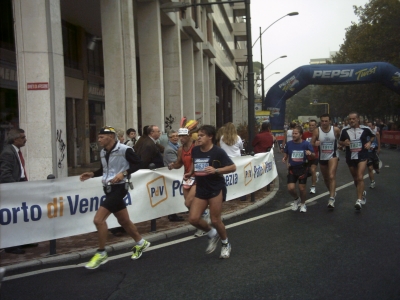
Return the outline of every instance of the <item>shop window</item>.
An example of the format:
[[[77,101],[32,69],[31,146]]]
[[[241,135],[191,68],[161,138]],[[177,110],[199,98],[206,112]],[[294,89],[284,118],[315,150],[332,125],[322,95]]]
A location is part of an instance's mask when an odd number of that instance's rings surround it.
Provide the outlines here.
[[[62,21],[62,36],[63,40],[64,62],[64,66],[75,69],[79,69],[79,65],[78,46],[79,45],[78,40],[78,31],[77,27],[69,23]]]
[[[8,50],[15,51],[14,30],[13,13],[12,4],[12,0],[2,0],[0,3],[0,47]]]
[[[104,77],[104,70],[103,51],[102,42],[97,40],[96,45],[96,46],[93,50],[87,49],[87,53],[88,69],[89,74],[95,75],[99,76]],[[87,34],[86,35],[86,44],[90,44],[89,43],[93,37],[93,35]]]

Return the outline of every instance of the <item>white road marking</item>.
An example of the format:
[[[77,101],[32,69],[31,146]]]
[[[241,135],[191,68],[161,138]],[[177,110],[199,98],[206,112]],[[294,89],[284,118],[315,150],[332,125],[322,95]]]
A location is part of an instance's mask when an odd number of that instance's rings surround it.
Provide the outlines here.
[[[2,278],[4,282],[5,281],[21,278],[32,276],[49,272],[68,269],[84,267],[86,263],[79,263],[81,264],[63,266],[44,269],[10,276]],[[230,228],[245,224],[264,218],[277,214],[291,210],[290,205],[289,207],[272,212],[255,217],[238,222],[231,224],[226,226],[227,229]],[[198,238],[193,236],[190,236],[183,238],[150,247],[145,251],[147,252],[159,249],[187,241]],[[133,255],[129,252],[127,253],[120,254],[108,258],[109,261],[127,257]],[[308,203],[315,201],[329,194],[327,191],[306,201]],[[336,188],[336,192],[350,186],[354,185],[353,181]],[[368,177],[368,175],[365,175],[364,178]]]

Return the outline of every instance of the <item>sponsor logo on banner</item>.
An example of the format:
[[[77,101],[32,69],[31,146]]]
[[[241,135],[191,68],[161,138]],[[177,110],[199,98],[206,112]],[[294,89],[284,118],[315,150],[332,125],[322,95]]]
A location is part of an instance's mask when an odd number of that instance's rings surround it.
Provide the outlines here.
[[[400,72],[396,72],[392,77],[392,81],[394,82],[394,86],[400,86]]]
[[[246,187],[252,180],[252,165],[250,161],[247,165],[245,165],[243,169],[244,169],[244,176],[245,180],[244,182]]]
[[[345,78],[352,77],[353,73],[354,73],[354,69],[346,69],[344,70],[315,70],[313,73],[313,78],[335,78],[333,77]]]
[[[377,67],[373,67],[375,68],[369,68],[369,69],[367,68],[360,70],[355,73],[357,76],[357,80],[361,79],[362,78],[376,73]]]
[[[151,206],[154,207],[158,205],[164,201],[168,199],[168,193],[166,187],[165,178],[164,176],[160,176],[155,179],[147,183],[147,189],[150,201]]]
[[[299,81],[297,80],[295,76],[293,76],[287,80],[279,85],[279,88],[283,90],[282,91],[286,92],[287,91],[294,91],[297,85],[299,85]]]
[[[270,117],[277,116],[280,114],[280,108],[274,107],[268,107],[267,110],[270,111],[271,114]]]

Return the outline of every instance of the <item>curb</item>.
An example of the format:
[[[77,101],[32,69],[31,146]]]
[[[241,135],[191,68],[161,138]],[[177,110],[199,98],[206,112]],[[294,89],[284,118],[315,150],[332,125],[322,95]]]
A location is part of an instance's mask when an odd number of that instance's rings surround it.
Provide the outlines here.
[[[91,257],[96,250],[94,248],[74,253],[63,254],[51,257],[46,257],[32,260],[3,267],[8,271],[15,271],[24,268],[59,263],[63,263],[84,258]],[[275,195],[279,188],[279,175],[274,179],[275,181],[274,188],[267,197],[247,207],[231,213],[222,216],[223,221],[245,214],[256,209],[270,201]],[[189,225],[184,226],[156,233],[149,233],[143,236],[150,242],[158,241],[196,230],[195,226]],[[108,253],[110,253],[132,247],[135,245],[135,241],[125,241],[104,247]]]

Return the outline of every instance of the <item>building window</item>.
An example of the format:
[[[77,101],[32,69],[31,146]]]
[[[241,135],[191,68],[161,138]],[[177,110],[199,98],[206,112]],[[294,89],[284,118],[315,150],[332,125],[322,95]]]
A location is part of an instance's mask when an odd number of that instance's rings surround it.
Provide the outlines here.
[[[2,0],[0,3],[0,47],[8,50],[15,51],[14,30],[13,12],[12,5],[12,0]]]
[[[78,40],[78,31],[77,27],[69,23],[62,21],[62,34],[63,40],[64,62],[64,66],[75,69],[79,69],[79,65],[78,46],[79,45]]]
[[[102,42],[97,40],[95,48],[93,50],[87,49],[88,69],[89,74],[95,75],[99,76],[104,77],[104,68],[103,53]],[[88,34],[86,34],[86,45],[90,42],[93,37],[92,35]]]

